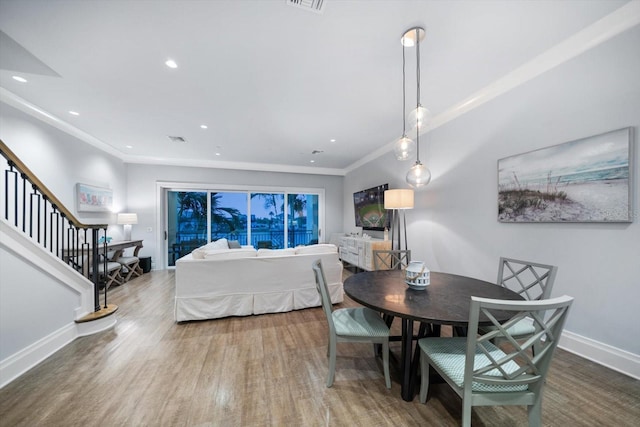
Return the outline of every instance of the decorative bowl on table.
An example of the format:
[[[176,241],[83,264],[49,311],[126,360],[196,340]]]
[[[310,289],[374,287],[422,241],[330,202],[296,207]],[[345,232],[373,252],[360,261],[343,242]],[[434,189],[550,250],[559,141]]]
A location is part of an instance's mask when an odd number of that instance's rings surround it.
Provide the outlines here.
[[[405,271],[405,282],[411,289],[420,290],[424,290],[430,283],[430,272],[425,263],[420,261],[411,261],[407,267]]]

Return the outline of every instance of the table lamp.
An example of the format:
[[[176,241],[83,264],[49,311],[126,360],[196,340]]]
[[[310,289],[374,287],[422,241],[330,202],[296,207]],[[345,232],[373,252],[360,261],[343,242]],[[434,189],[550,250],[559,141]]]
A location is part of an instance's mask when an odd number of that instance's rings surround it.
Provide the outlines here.
[[[124,227],[124,241],[131,241],[131,234],[132,224],[137,224],[138,221],[136,213],[118,213],[117,216],[117,224],[122,224]]]

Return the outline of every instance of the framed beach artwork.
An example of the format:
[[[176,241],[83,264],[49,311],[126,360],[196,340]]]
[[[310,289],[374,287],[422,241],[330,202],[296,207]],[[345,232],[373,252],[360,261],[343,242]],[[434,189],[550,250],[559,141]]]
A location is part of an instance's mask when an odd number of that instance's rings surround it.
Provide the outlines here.
[[[78,208],[78,212],[102,212],[111,210],[113,202],[113,191],[108,188],[98,187],[80,183],[76,183],[76,192]]]
[[[629,127],[505,158],[498,160],[498,221],[503,222],[633,222],[633,182],[634,164],[633,129]]]

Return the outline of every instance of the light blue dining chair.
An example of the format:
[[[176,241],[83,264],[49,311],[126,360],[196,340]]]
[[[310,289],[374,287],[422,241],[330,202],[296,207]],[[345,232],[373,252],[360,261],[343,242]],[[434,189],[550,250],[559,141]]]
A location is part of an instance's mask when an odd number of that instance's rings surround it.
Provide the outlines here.
[[[322,265],[321,260],[315,260],[312,265],[316,283],[316,287],[320,296],[322,307],[327,319],[329,328],[329,341],[328,345],[329,371],[326,386],[331,387],[334,381],[337,351],[336,347],[338,342],[365,342],[382,345],[382,353],[383,365],[386,387],[391,388],[389,368],[389,328],[385,323],[378,312],[365,307],[333,309]]]
[[[550,297],[557,272],[557,266],[520,260],[506,257],[500,257],[497,284],[501,286],[509,289],[517,293],[527,300],[531,301],[547,299]],[[530,318],[525,318],[510,327],[509,333],[513,337],[519,339],[523,339],[532,335],[535,331],[534,325]],[[484,327],[480,326],[481,331],[487,332],[492,327]],[[498,344],[502,338],[495,338],[494,343]]]
[[[421,375],[420,403],[426,403],[429,388],[429,371],[431,366],[462,399],[462,426],[471,426],[471,410],[473,406],[527,405],[529,426],[540,426],[542,417],[542,399],[546,376],[573,298],[563,296],[558,298],[536,301],[510,301],[471,297],[469,331],[477,331],[480,321],[491,323],[492,328],[485,333],[470,334],[466,337],[432,337],[419,339]],[[515,338],[509,332],[513,325],[528,317],[533,320],[535,333],[524,342]],[[492,343],[497,338],[509,344],[499,347]],[[499,322],[496,318],[510,317],[507,321]],[[534,356],[531,351],[535,345],[537,350]]]

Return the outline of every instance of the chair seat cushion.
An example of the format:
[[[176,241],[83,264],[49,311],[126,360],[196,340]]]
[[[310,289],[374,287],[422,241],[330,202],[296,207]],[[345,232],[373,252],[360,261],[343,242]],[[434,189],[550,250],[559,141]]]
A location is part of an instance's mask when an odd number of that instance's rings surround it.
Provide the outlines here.
[[[137,257],[131,256],[133,257],[121,257],[117,259],[117,261],[118,263],[127,265],[139,262],[139,258]]]
[[[389,329],[378,312],[372,310],[364,307],[346,308],[336,310],[332,312],[332,316],[337,336],[359,336],[384,337],[389,335]]]
[[[457,386],[463,388],[466,353],[467,337],[441,338],[437,337],[435,338],[426,338],[419,340],[420,347],[429,358],[432,364],[441,370],[446,376],[450,377]],[[477,392],[502,392],[525,391],[529,388],[527,385],[496,385],[481,383],[474,381],[472,385],[472,391]],[[478,369],[491,364],[487,356],[476,348],[476,353],[474,361],[474,370]],[[505,356],[504,352],[489,341],[483,344],[492,357],[497,360]],[[502,368],[509,373],[519,370],[519,365],[512,361],[502,365]],[[503,377],[498,370],[495,369],[483,375],[495,375],[498,379]]]
[[[108,262],[107,265],[107,272],[110,272],[121,269],[121,264],[117,262]],[[100,273],[104,273],[104,264],[99,262],[98,267],[98,272]]]

